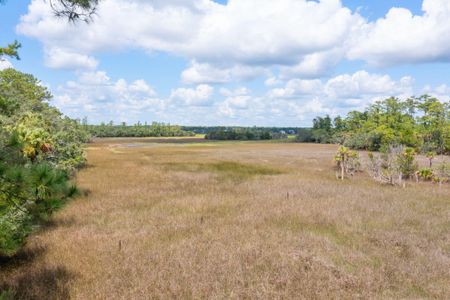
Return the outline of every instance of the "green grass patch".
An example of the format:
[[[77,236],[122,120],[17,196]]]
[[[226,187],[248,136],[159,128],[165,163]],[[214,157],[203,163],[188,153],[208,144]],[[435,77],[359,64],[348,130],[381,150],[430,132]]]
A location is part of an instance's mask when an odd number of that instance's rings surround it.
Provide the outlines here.
[[[255,176],[274,175],[282,174],[282,171],[271,167],[253,164],[244,164],[236,162],[230,161],[219,161],[221,162],[203,163],[170,163],[164,164],[171,170],[177,171],[196,172],[210,172],[215,173],[225,178],[232,179],[243,179],[250,178]]]

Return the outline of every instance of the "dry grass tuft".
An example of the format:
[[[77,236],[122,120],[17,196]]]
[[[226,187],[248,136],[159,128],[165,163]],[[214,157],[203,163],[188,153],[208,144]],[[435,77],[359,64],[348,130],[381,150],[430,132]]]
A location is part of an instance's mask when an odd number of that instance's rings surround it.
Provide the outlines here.
[[[448,185],[439,187],[430,183],[411,184],[405,189],[378,185],[363,174],[342,182],[335,179],[332,158],[337,146],[320,145],[261,143],[207,143],[190,144],[183,140],[176,143],[120,139],[98,141],[88,147],[89,167],[81,171],[77,181],[85,193],[58,213],[47,227],[32,237],[23,253],[12,260],[0,259],[0,289],[17,291],[16,297],[22,299],[84,299],[253,298],[271,299],[292,298],[450,298],[450,189]]]

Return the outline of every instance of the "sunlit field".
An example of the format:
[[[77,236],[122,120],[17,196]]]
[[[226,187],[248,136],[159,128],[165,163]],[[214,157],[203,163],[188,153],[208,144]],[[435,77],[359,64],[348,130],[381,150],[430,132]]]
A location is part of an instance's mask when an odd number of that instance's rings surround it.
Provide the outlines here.
[[[77,182],[83,193],[54,215],[51,223],[30,238],[24,250],[14,260],[0,261],[0,289],[15,289],[19,299],[193,299],[206,298],[210,299],[355,298],[449,298],[450,292],[450,188],[429,183],[407,184],[406,188],[386,186],[374,182],[364,173],[342,182],[336,179],[332,158],[337,146],[270,142],[207,142],[197,143],[184,139],[158,143],[151,139],[101,139],[87,146],[88,166],[77,174]]]

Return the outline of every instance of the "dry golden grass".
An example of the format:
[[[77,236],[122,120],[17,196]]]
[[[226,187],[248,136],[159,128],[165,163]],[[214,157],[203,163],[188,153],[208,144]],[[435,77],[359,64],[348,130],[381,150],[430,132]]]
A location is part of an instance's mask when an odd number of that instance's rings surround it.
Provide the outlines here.
[[[261,299],[396,298],[450,298],[450,189],[448,185],[441,188],[429,183],[411,184],[405,189],[385,186],[374,183],[363,174],[342,182],[336,180],[332,160],[336,146],[298,144],[248,143],[157,144],[147,142],[141,144],[122,139],[98,141],[88,147],[89,166],[78,174],[78,184],[87,194],[73,201],[55,215],[53,223],[32,237],[23,253],[13,260],[0,262],[0,288],[17,288],[17,298],[62,299],[194,299],[205,298],[218,299],[241,298]]]

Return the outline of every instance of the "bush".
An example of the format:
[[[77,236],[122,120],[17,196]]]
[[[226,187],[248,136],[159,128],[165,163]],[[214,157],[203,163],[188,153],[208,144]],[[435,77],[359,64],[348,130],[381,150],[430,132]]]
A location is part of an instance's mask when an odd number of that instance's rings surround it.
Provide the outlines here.
[[[410,178],[414,175],[418,168],[417,162],[415,160],[416,151],[412,148],[406,147],[408,148],[403,148],[401,152],[398,154],[397,159],[397,163],[400,171],[404,179],[405,178]]]
[[[340,145],[334,159],[336,163],[337,168],[340,173],[338,177],[342,180],[346,177],[344,176],[349,175],[353,176],[354,172],[360,171],[360,164],[358,152],[349,150],[349,148]]]
[[[306,143],[313,142],[312,135],[312,130],[310,129],[299,129],[297,134],[296,137],[296,141]]]
[[[432,180],[434,176],[433,171],[432,169],[428,168],[422,168],[424,169],[420,169],[418,173],[419,178],[421,178],[423,180],[428,181]]]
[[[369,153],[368,171],[370,176],[377,181],[393,185],[400,185],[403,183],[403,179],[410,178],[414,175],[417,169],[417,164],[415,161],[415,151],[411,148],[406,148],[403,146],[389,146],[384,152],[378,155],[374,155],[373,153]]]

